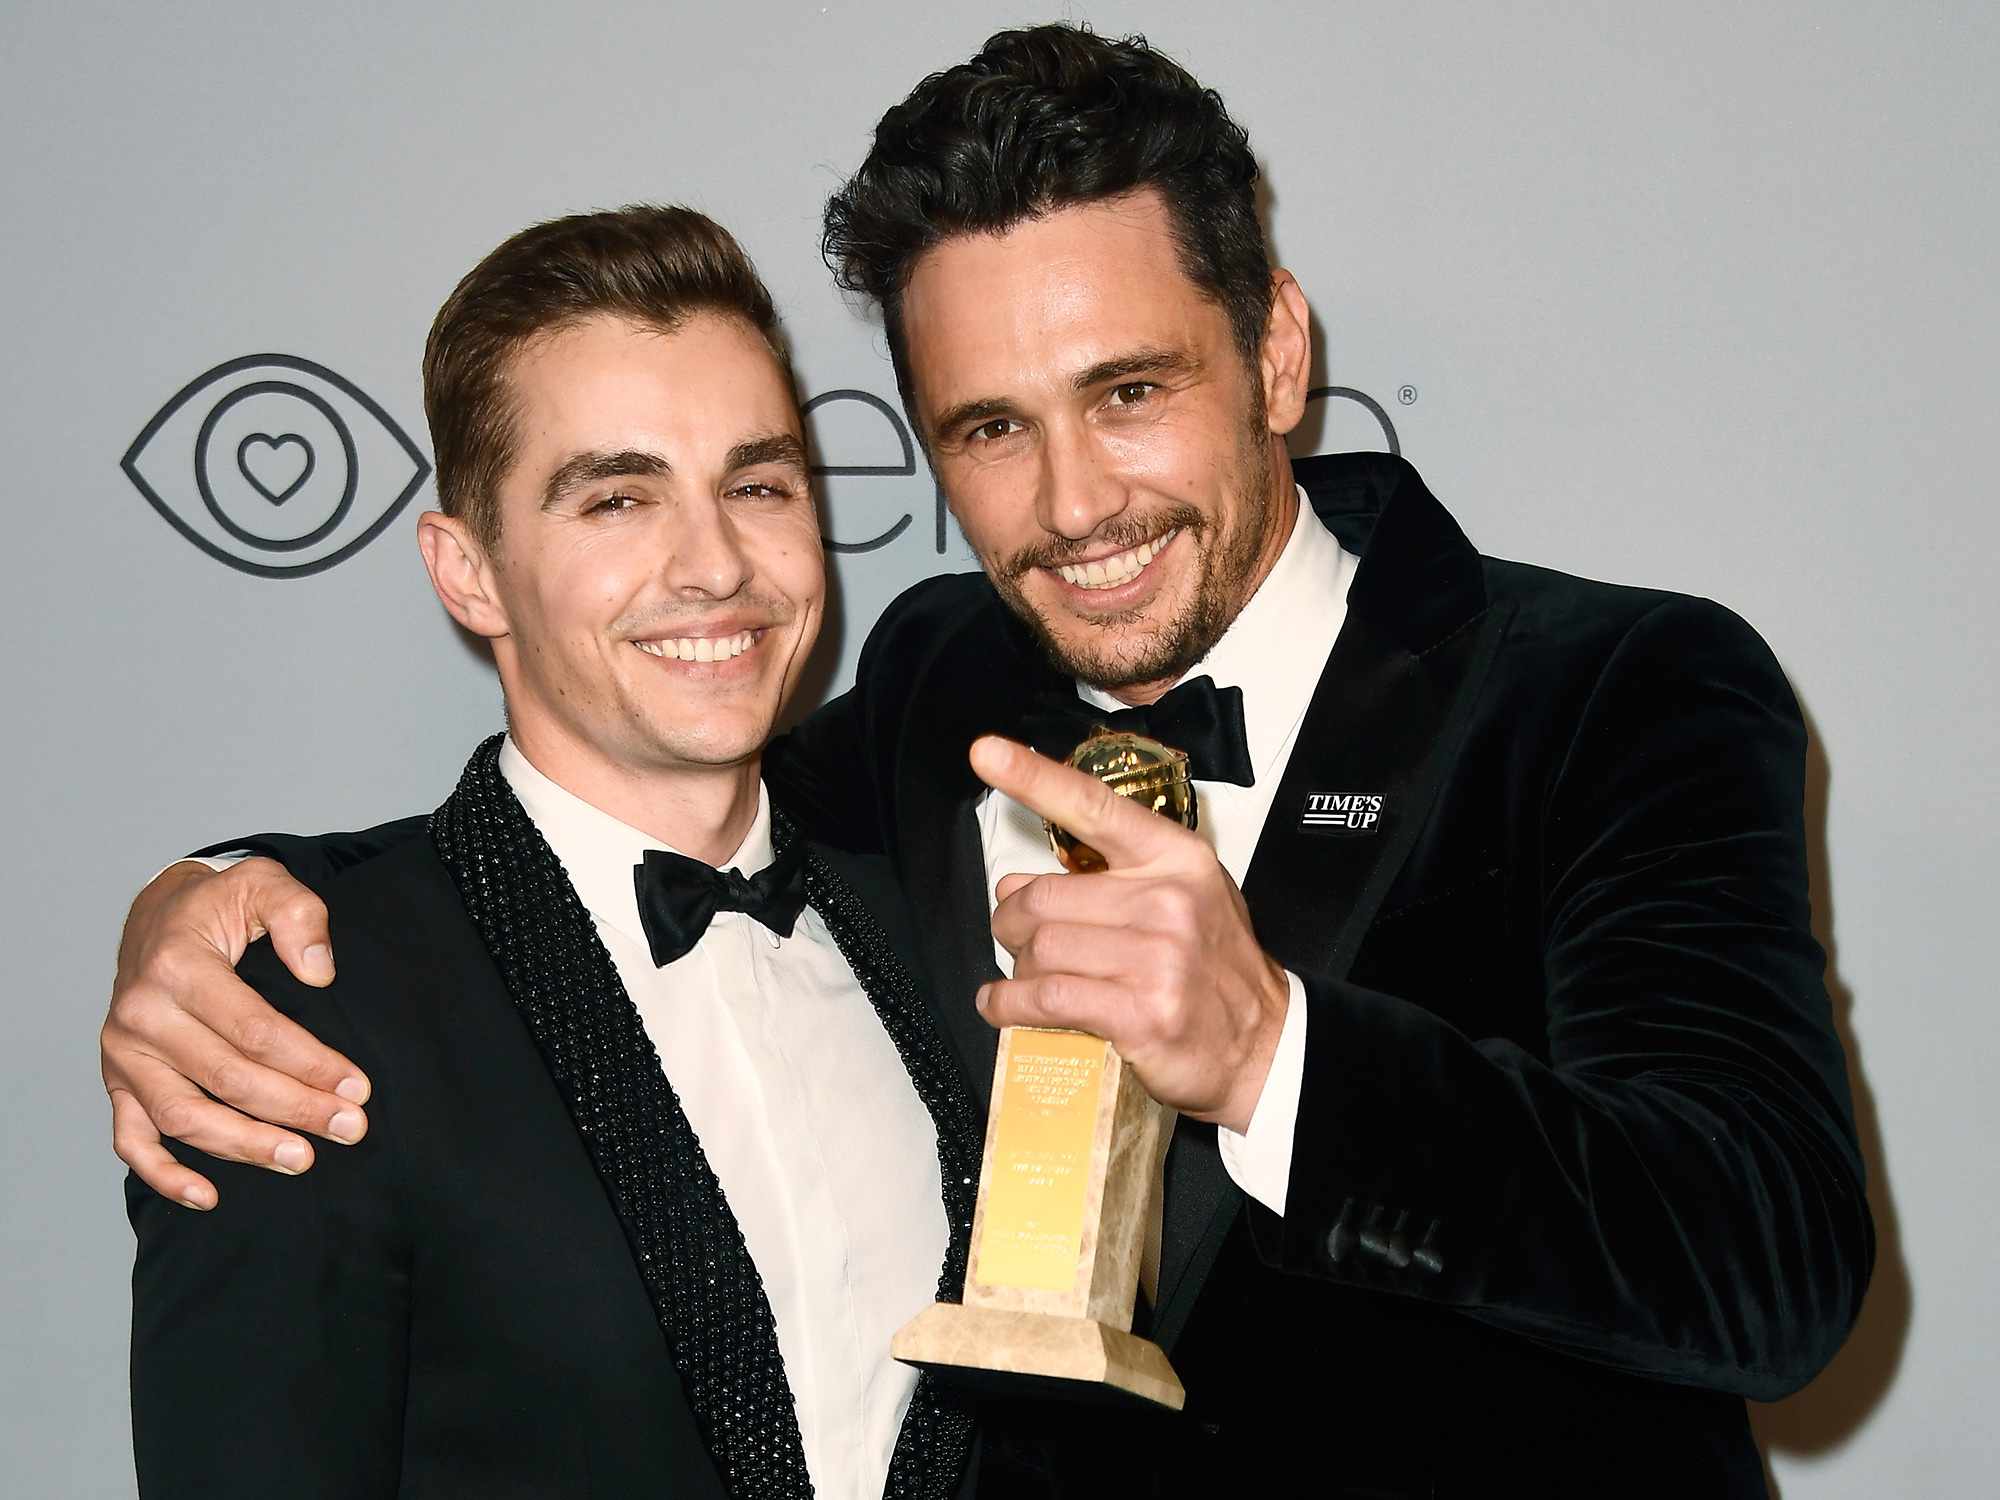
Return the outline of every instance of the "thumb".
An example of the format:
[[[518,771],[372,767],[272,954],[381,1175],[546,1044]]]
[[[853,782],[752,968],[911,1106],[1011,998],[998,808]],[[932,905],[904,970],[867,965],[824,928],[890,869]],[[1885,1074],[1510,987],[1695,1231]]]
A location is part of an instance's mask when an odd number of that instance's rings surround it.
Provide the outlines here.
[[[259,860],[260,869],[245,897],[254,930],[268,933],[274,951],[299,981],[318,987],[331,983],[334,973],[327,909],[322,901],[275,862]]]

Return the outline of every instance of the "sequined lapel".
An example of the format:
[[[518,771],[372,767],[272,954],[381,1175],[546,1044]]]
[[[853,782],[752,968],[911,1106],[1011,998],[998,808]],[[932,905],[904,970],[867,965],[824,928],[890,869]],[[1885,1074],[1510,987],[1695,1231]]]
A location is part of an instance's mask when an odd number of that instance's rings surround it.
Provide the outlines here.
[[[430,834],[568,1106],[625,1232],[706,1445],[729,1495],[744,1500],[804,1500],[813,1493],[770,1307],[738,1225],[605,949],[558,861],[499,774],[497,734],[474,753],[457,788],[431,819]]]

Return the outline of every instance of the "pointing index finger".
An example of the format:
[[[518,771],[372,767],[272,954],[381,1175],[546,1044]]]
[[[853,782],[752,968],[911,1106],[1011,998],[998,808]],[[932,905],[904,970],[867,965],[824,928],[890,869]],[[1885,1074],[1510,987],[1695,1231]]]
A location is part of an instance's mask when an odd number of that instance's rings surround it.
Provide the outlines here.
[[[969,751],[972,768],[986,784],[1075,835],[1101,853],[1113,870],[1145,864],[1172,851],[1176,840],[1190,836],[1168,820],[1112,791],[1095,777],[1039,755],[1026,746],[990,734],[975,741]]]

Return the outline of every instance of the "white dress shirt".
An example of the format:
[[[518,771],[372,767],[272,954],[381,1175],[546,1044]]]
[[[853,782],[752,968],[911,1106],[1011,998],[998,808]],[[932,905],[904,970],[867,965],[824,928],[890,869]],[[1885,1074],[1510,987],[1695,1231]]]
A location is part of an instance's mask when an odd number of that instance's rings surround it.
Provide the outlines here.
[[[656,968],[639,917],[633,870],[656,840],[585,803],[537,771],[509,738],[500,752],[499,768],[563,866],[609,953],[738,1223],[768,1295],[815,1494],[840,1500],[878,1500],[917,1374],[888,1355],[892,1334],[935,1299],[948,1241],[934,1124],[872,1007],[816,913],[807,908],[786,940],[740,912],[719,912],[689,954]],[[738,851],[720,864],[752,875],[773,860],[768,796],[761,792],[755,821]]]
[[[1233,880],[1241,886],[1313,693],[1345,618],[1347,596],[1357,562],[1320,522],[1301,489],[1297,521],[1273,569],[1215,646],[1186,677],[1210,676],[1218,687],[1238,686],[1243,690],[1246,737],[1255,778],[1251,787],[1197,779],[1200,830]],[[1300,979],[1288,972],[1289,1002],[1279,1043],[1247,1132],[1218,1131],[1220,1153],[1238,1187],[1277,1213],[1284,1213],[1305,1051],[1306,1007]],[[1038,815],[999,793],[987,793],[978,810],[990,904],[995,904],[998,881],[1008,873],[1040,874],[1060,871]],[[1125,706],[1109,694],[1078,683],[1079,697],[1109,712]],[[1001,972],[1012,974],[1011,957],[995,943]]]

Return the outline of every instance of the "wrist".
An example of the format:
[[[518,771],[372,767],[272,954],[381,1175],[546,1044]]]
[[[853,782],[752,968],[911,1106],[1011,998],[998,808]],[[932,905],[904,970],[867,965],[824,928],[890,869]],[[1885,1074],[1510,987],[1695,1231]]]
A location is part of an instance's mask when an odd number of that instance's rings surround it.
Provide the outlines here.
[[[121,948],[132,940],[135,934],[146,926],[155,913],[173,901],[184,889],[207,878],[213,873],[212,869],[198,860],[184,859],[167,866],[145,884],[134,898],[125,923]]]
[[[1257,1021],[1247,1034],[1226,1107],[1213,1118],[1217,1126],[1243,1136],[1250,1131],[1284,1028],[1291,998],[1290,981],[1284,969],[1267,955],[1262,955],[1263,962],[1257,997]]]
[[[189,856],[171,863],[154,876],[141,890],[142,898],[167,897],[191,883],[197,883],[204,878],[217,872],[216,867],[197,857]]]

